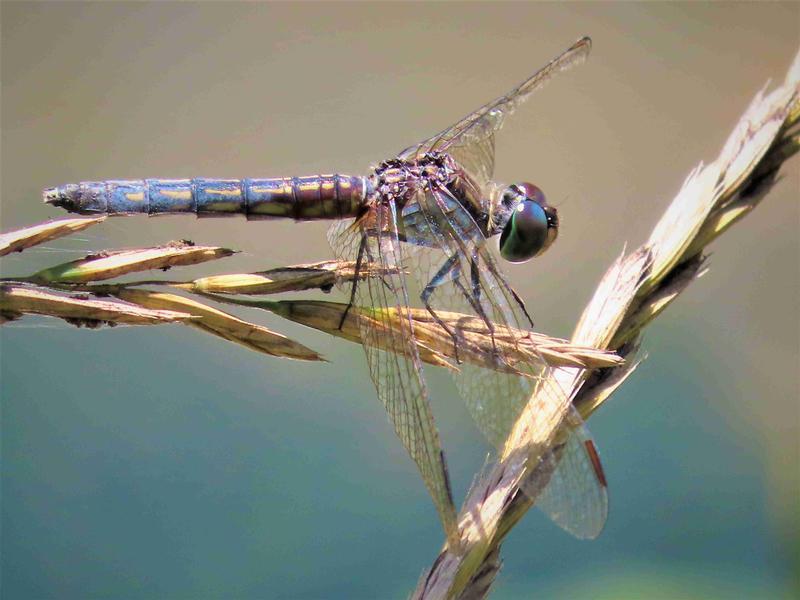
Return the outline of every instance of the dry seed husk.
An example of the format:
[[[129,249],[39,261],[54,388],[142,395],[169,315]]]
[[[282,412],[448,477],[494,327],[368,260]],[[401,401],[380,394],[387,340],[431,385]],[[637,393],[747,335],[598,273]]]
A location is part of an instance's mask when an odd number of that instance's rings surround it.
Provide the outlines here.
[[[234,303],[256,307],[272,312],[284,318],[347,340],[356,343],[362,343],[361,332],[362,320],[369,318],[355,306],[347,312],[347,304],[321,301],[301,301],[230,301]],[[420,357],[423,361],[433,365],[451,369],[456,368],[440,353],[418,342],[418,350]],[[406,354],[407,348],[390,348],[386,345],[383,349]]]
[[[8,232],[0,235],[0,257],[15,251],[20,252],[27,248],[80,231],[105,220],[105,216],[91,218],[71,218],[55,220]]]
[[[117,296],[129,302],[152,308],[178,310],[193,315],[195,318],[185,324],[259,352],[273,356],[301,360],[318,361],[325,360],[322,356],[307,347],[265,327],[248,322],[200,302],[174,294],[127,288],[123,288],[115,292]]]
[[[316,263],[288,266],[255,273],[231,274],[200,278],[186,284],[180,284],[178,287],[194,292],[250,295],[269,294],[317,289],[328,291],[335,285],[352,280],[355,276],[355,261],[324,261]],[[360,279],[377,274],[375,267],[363,266],[358,274]]]
[[[129,303],[99,298],[91,294],[83,292],[79,293],[59,292],[47,288],[30,285],[1,284],[0,289],[0,312],[7,313],[13,316],[23,314],[36,314],[61,318],[76,324],[100,324],[151,325],[186,321],[192,317],[185,312],[172,310],[155,310]]]
[[[81,283],[106,280],[135,272],[153,269],[165,270],[177,266],[186,266],[214,260],[232,255],[235,251],[225,248],[210,246],[198,246],[186,241],[176,241],[157,247],[126,250],[107,251],[89,255],[84,258],[46,269],[35,274],[31,279],[38,282]]]
[[[496,327],[493,339],[484,322],[480,319],[458,313],[441,311],[436,314],[452,329],[457,330],[466,343],[459,345],[459,360],[492,369],[498,369],[520,374],[513,366],[518,363],[545,363],[551,365],[567,365],[581,368],[618,366],[623,360],[611,352],[571,344],[564,340],[535,333]],[[404,317],[392,308],[380,319],[373,309],[353,307],[347,312],[347,304],[321,301],[297,301],[263,302],[234,301],[238,304],[261,307],[293,321],[357,343],[362,343],[361,328],[365,324],[380,329],[400,328],[397,320]],[[414,324],[414,333],[422,360],[434,365],[454,369],[455,347],[452,337],[423,309],[409,308]],[[383,349],[405,354],[407,350],[405,346],[398,348],[388,347],[395,336],[376,336],[387,343]],[[506,357],[509,364],[504,366],[489,360],[495,348]],[[348,316],[341,322],[346,311]]]

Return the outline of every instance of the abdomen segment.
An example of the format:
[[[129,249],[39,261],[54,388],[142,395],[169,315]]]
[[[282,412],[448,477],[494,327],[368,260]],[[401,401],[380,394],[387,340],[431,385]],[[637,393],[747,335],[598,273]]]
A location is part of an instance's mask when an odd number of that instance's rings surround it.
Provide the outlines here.
[[[271,218],[292,218],[297,220],[320,219],[335,219],[356,216],[369,192],[368,178],[334,174],[305,177],[255,179],[178,179],[117,180],[69,184],[45,190],[44,201],[78,214],[146,214],[150,215],[191,213],[201,217],[244,214],[248,219]]]

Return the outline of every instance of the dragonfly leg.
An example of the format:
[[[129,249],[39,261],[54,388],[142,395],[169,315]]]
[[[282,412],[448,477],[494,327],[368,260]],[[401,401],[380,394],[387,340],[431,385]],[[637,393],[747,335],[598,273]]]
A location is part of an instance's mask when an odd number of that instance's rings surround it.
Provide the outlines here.
[[[470,262],[470,269],[472,289],[472,294],[467,296],[474,309],[484,322],[490,334],[493,350],[495,357],[499,356],[496,345],[494,325],[486,313],[480,301],[480,294],[481,290],[480,279],[480,275],[478,265],[478,254],[474,252]]]
[[[496,345],[494,334],[495,331],[494,326],[485,313],[479,301],[479,295],[476,296],[468,291],[461,282],[456,280],[454,284],[457,288],[467,300],[473,309],[483,321],[489,332],[492,341],[493,351],[495,358],[499,357]]]
[[[535,327],[533,321],[527,310],[523,301],[516,291],[502,278],[498,278],[502,286],[508,291],[523,313],[530,324],[531,327]],[[473,287],[475,290],[476,284],[476,279],[478,276],[477,262],[480,255],[474,252],[471,265],[473,277]],[[476,291],[476,294],[479,298],[479,284]]]
[[[535,326],[533,321],[527,310],[525,305],[523,301],[516,291],[508,284],[507,287],[516,302],[522,311],[529,323],[532,328]]]
[[[355,302],[355,298],[365,251],[367,243],[367,238],[364,234],[359,245],[354,272],[354,274],[349,302],[342,315],[338,328],[341,331],[348,314]]]
[[[437,324],[452,338],[454,350],[454,357],[457,363],[461,363],[458,346],[458,338],[455,332],[441,319],[433,308],[430,303],[430,298],[438,286],[445,282],[449,276],[455,275],[454,279],[457,281],[459,267],[458,264],[459,255],[455,254],[448,258],[439,270],[431,279],[422,291],[420,295],[420,299]]]

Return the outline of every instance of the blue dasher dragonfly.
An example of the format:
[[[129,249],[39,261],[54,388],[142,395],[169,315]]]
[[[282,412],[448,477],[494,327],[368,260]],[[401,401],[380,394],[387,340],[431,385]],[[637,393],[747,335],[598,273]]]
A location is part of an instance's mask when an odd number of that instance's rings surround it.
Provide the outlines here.
[[[195,214],[199,216],[244,215],[249,218],[335,219],[327,238],[339,258],[356,261],[356,272],[374,266],[382,276],[353,279],[349,307],[367,307],[372,318],[361,321],[361,334],[371,377],[397,434],[415,462],[430,493],[451,544],[457,539],[457,520],[443,452],[431,410],[411,314],[412,283],[416,283],[420,303],[452,340],[457,366],[452,371],[458,389],[480,431],[498,449],[535,389],[553,384],[546,360],[514,360],[510,351],[525,344],[532,322],[520,298],[506,281],[488,247],[487,239],[498,235],[500,255],[510,262],[522,262],[541,254],[557,239],[559,217],[540,189],[531,183],[503,185],[493,181],[496,134],[508,115],[555,74],[586,60],[592,41],[584,37],[508,93],[488,103],[446,129],[384,161],[365,176],[329,175],[251,179],[116,180],[70,184],[44,190],[44,201],[76,213],[122,215]],[[552,443],[551,458],[558,452],[559,461],[551,476],[526,490],[554,521],[580,538],[598,536],[607,516],[606,482],[593,441],[576,411],[567,407],[569,434]],[[477,323],[490,333],[492,343],[478,347],[470,342],[470,329]],[[447,318],[456,313],[472,316],[460,321]],[[499,330],[514,335],[494,336]]]

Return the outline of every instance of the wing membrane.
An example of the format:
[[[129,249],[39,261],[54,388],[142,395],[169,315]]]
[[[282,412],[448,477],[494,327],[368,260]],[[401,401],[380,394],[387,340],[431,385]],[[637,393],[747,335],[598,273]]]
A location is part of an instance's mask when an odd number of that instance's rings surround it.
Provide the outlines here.
[[[447,151],[469,169],[470,173],[485,184],[492,176],[494,165],[494,133],[502,127],[504,121],[513,111],[536,91],[541,88],[555,75],[581,63],[586,59],[591,49],[591,39],[584,37],[506,94],[484,105],[444,130],[422,142],[401,152],[401,158],[409,158],[430,151]]]
[[[484,137],[463,145],[454,144],[448,151],[451,155],[476,181],[482,188],[492,179],[495,163],[495,139],[494,132],[490,132]]]
[[[429,402],[427,389],[422,374],[423,368],[414,339],[413,323],[408,308],[408,300],[404,277],[402,247],[398,239],[394,202],[389,201],[375,206],[365,225],[354,227],[337,223],[332,226],[329,238],[334,249],[341,258],[352,258],[354,249],[363,262],[380,266],[385,274],[379,277],[369,277],[357,284],[353,310],[360,312],[360,329],[370,373],[380,398],[399,438],[416,464],[433,500],[450,543],[457,543],[456,519],[444,456]]]
[[[406,234],[412,243],[417,235],[420,247],[415,254],[421,276],[436,285],[428,300],[432,312],[460,312],[475,314],[496,343],[477,348],[470,344],[469,331],[454,330],[457,345],[462,353],[483,353],[482,361],[464,361],[453,375],[458,389],[479,429],[494,446],[500,448],[536,387],[551,385],[551,369],[543,361],[511,362],[503,347],[524,345],[527,319],[515,296],[495,264],[480,229],[458,200],[445,188],[436,188],[418,196],[419,211],[411,207],[404,211]],[[588,537],[595,530],[599,533],[607,513],[606,489],[598,479],[586,477],[597,468],[586,450],[586,442],[593,444],[579,416],[567,405],[569,398],[559,390],[544,389],[538,394],[542,403],[535,412],[533,430],[550,433],[553,444],[557,435],[568,436],[558,453],[548,452],[536,468],[548,473],[555,490],[541,507],[559,525],[578,537]],[[426,246],[436,245],[445,254],[436,261],[431,260],[432,253]],[[443,276],[441,264],[453,264],[452,269]],[[539,495],[542,491],[541,486],[526,489]],[[561,429],[557,427],[566,414]],[[569,502],[561,503],[561,498],[568,498]]]
[[[536,500],[536,506],[551,518],[556,524],[580,539],[594,539],[600,534],[605,524],[608,512],[607,486],[591,436],[576,411],[572,410],[567,419],[570,432],[563,446],[555,446],[543,459],[542,473],[553,473],[548,480],[541,476],[535,476],[526,482],[522,489],[528,496]]]

